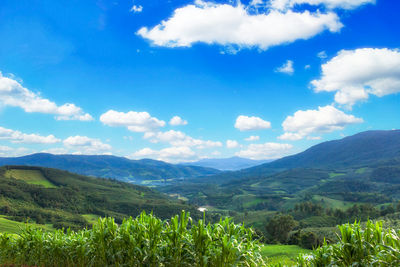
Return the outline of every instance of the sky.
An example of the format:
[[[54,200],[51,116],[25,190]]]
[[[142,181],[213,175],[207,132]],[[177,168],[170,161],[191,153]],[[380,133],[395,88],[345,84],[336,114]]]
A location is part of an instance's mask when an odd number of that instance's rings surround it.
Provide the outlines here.
[[[174,163],[201,159],[239,156],[254,159],[273,159],[300,152],[316,144],[370,130],[400,129],[400,2],[395,0],[308,0],[192,1],[128,0],[69,1],[1,0],[0,6],[0,157],[18,156],[41,152],[60,154],[110,154],[134,159],[151,158]]]

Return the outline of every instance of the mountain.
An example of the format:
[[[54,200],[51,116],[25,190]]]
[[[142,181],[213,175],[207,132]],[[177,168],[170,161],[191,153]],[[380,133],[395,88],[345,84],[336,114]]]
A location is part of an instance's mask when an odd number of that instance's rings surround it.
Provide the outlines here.
[[[293,207],[294,203],[308,199],[324,199],[327,205],[348,205],[359,202],[379,204],[400,200],[400,130],[390,131],[367,131],[337,140],[325,142],[314,146],[301,153],[283,158],[275,161],[239,171],[224,172],[216,175],[192,179],[191,182],[172,185],[159,189],[170,194],[178,194],[189,199],[191,203],[223,209],[242,211],[247,210],[276,210]]]
[[[0,216],[15,221],[25,221],[29,218],[40,224],[52,224],[55,228],[66,227],[81,228],[100,216],[114,216],[120,223],[124,217],[136,216],[143,211],[152,212],[163,218],[167,218],[178,213],[183,209],[191,212],[192,216],[200,215],[194,208],[147,187],[140,186],[108,179],[95,178],[75,174],[65,171],[41,167],[23,166],[2,166],[0,170]]]
[[[400,157],[400,130],[381,131],[368,131],[359,133],[339,140],[335,140],[321,143],[310,148],[301,153],[283,158],[270,163],[265,164],[255,168],[287,168],[312,167],[339,168],[372,163],[378,161],[387,160]]]
[[[37,166],[60,169],[84,175],[107,178],[111,178],[124,181],[136,182],[140,182],[144,180],[149,180],[162,182],[168,179],[181,178],[191,178],[201,176],[207,176],[221,172],[215,169],[196,166],[186,166],[176,165],[150,159],[132,160],[126,158],[106,155],[56,155],[44,153],[38,153],[26,156],[10,158],[0,158],[0,165],[18,165]]]
[[[338,140],[329,141],[318,144],[300,153],[279,159],[272,162],[237,171],[225,172],[211,176],[198,178],[197,181],[202,182],[225,183],[234,180],[242,180],[266,177],[278,172],[296,168],[343,169],[366,165],[375,165],[392,161],[396,164],[400,161],[400,130],[393,130],[385,131],[382,130],[378,131],[369,131],[363,132]]]
[[[203,159],[195,162],[181,163],[181,165],[188,166],[188,165],[193,166],[197,166],[216,169],[224,171],[228,171],[226,170],[232,171],[244,169],[263,164],[264,163],[270,162],[273,160],[254,160],[245,158],[237,157],[231,157],[229,158],[213,158]]]

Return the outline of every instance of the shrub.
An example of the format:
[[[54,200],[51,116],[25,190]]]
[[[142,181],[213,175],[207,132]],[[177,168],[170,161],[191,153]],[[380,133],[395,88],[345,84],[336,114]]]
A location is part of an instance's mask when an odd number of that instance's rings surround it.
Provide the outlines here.
[[[303,255],[298,258],[298,262],[300,266],[400,266],[400,231],[396,231],[391,229],[384,230],[382,226],[382,222],[373,223],[369,220],[363,229],[359,223],[347,224],[339,226],[340,234],[338,243],[329,246],[325,241],[323,246],[317,249],[310,255]]]
[[[253,239],[253,231],[241,225],[236,225],[229,219],[221,220],[216,224],[205,223],[204,219],[194,223],[187,213],[183,212],[167,221],[163,221],[152,215],[147,215],[144,211],[135,219],[130,218],[123,221],[121,225],[117,225],[113,218],[99,219],[91,230],[86,229],[78,231],[67,230],[65,234],[63,230],[58,230],[54,232],[45,232],[40,229],[33,229],[28,227],[18,235],[0,234],[0,264],[9,265],[50,266],[222,266],[260,266],[264,265],[258,241]]]

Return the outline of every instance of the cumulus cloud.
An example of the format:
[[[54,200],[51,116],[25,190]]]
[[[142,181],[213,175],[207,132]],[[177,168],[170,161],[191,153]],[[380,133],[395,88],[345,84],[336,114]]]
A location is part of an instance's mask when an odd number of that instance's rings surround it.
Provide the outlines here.
[[[288,116],[282,124],[285,133],[277,138],[284,140],[299,140],[314,133],[326,133],[331,132],[337,130],[342,130],[345,126],[353,124],[362,123],[363,120],[352,115],[347,114],[339,110],[332,106],[329,105],[324,107],[318,107],[318,110],[306,110],[304,111],[300,110],[295,112],[293,116]]]
[[[239,129],[240,131],[259,130],[263,129],[267,129],[271,127],[271,123],[262,119],[258,117],[252,116],[251,117],[243,115],[241,115],[237,117],[235,124],[235,128]]]
[[[326,51],[322,51],[318,53],[317,56],[318,58],[323,59],[327,58],[328,57]]]
[[[130,12],[139,13],[143,11],[143,7],[140,5],[133,5],[131,9],[130,8]]]
[[[245,138],[245,141],[249,141],[249,142],[253,141],[257,141],[261,138],[258,136],[251,136],[247,138]]]
[[[15,157],[22,156],[28,154],[29,150],[26,148],[21,147],[19,148],[15,148],[7,146],[1,146],[0,144],[0,156],[3,157]]]
[[[63,147],[53,147],[55,148],[51,148],[40,151],[43,153],[57,154],[61,155],[64,154],[68,154],[70,153],[67,148]]]
[[[73,154],[110,154],[110,152],[112,148],[109,144],[106,144],[97,139],[90,138],[86,136],[70,136],[63,141],[64,146],[69,149],[74,150]]]
[[[84,113],[82,109],[71,103],[67,103],[60,106],[51,101],[40,96],[40,94],[35,93],[22,86],[19,82],[13,79],[3,76],[0,71],[0,103],[6,106],[18,107],[29,113],[35,112],[49,114],[53,114],[57,120],[77,120],[86,121],[93,120],[92,116],[88,113]]]
[[[250,144],[247,148],[236,153],[235,154],[236,156],[253,159],[255,160],[266,159],[273,159],[280,158],[284,156],[288,155],[293,146],[289,144],[275,143],[266,143],[262,144]]]
[[[189,147],[181,146],[177,146],[179,147],[173,146],[175,147],[170,147],[159,150],[154,150],[150,148],[144,148],[140,150],[133,153],[131,157],[134,158],[153,158],[155,159],[173,163],[191,160],[197,159],[197,156],[195,152]]]
[[[157,143],[161,142],[164,143],[168,143],[175,147],[195,147],[199,149],[209,148],[216,147],[222,147],[222,143],[218,141],[204,140],[191,137],[180,131],[169,130],[165,132],[148,132],[144,134],[144,138],[148,140],[153,143]]]
[[[174,126],[187,125],[188,123],[187,121],[182,119],[182,118],[178,116],[174,116],[169,122],[170,125]]]
[[[163,121],[151,116],[148,112],[142,112],[130,111],[126,113],[110,110],[100,116],[100,121],[104,124],[110,126],[122,126],[127,127],[129,131],[136,132],[147,132],[154,131],[161,127],[163,127],[167,124]]]
[[[277,72],[286,74],[291,75],[294,73],[293,62],[294,61],[288,60],[287,59],[286,63],[285,63],[280,67],[275,70]]]
[[[322,65],[322,75],[320,79],[311,82],[315,92],[335,92],[335,101],[340,104],[346,107],[351,108],[356,102],[368,99],[369,95],[374,95],[379,97],[400,92],[400,51],[395,49],[391,50],[386,48],[379,49],[369,48],[364,48],[353,50],[342,50],[336,56],[326,63]]]
[[[43,136],[36,134],[28,134],[18,131],[0,127],[0,140],[8,140],[14,143],[38,144],[52,144],[60,142],[61,140],[57,138],[53,135]]]
[[[229,47],[236,46],[239,48],[258,48],[264,50],[268,49],[269,47],[293,42],[300,39],[308,39],[326,30],[333,32],[338,32],[343,26],[340,22],[338,16],[333,12],[321,13],[320,11],[312,13],[308,11],[296,12],[290,10],[283,12],[276,10],[270,10],[265,13],[261,12],[251,13],[246,6],[239,3],[235,6],[230,4],[221,4],[197,0],[194,4],[190,4],[175,10],[171,17],[152,28],[143,27],[136,33],[144,38],[150,40],[154,45],[170,47],[189,47],[196,43],[200,42],[208,44],[216,44]],[[255,4],[260,1],[254,1]]]
[[[367,4],[372,4],[376,2],[376,0],[272,0],[270,4],[272,8],[278,9],[279,10],[283,10],[287,9],[292,8],[297,5],[305,4],[314,5],[322,5],[330,9],[338,8],[350,10],[350,9],[354,9],[362,5]]]
[[[226,143],[226,147],[230,149],[236,148],[240,145],[239,144],[236,140],[227,140]]]

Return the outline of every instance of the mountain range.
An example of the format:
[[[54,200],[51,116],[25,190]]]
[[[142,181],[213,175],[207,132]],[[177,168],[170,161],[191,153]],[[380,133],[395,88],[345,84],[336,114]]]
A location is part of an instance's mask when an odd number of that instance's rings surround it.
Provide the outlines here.
[[[17,165],[36,166],[60,169],[83,175],[106,178],[110,178],[129,182],[140,183],[147,180],[160,183],[169,179],[176,179],[191,178],[201,176],[206,176],[219,173],[220,171],[215,169],[196,166],[187,166],[170,164],[165,162],[150,159],[132,160],[126,158],[107,155],[56,155],[45,153],[39,153],[20,157],[6,157],[0,158],[0,165]]]
[[[250,211],[265,212],[273,210],[290,209],[297,203],[308,200],[317,201],[324,201],[324,206],[331,208],[346,207],[356,204],[365,203],[380,205],[400,200],[400,131],[395,129],[390,131],[369,131],[356,134],[342,139],[325,142],[314,146],[300,153],[257,166],[237,171],[224,172],[214,175],[196,178],[181,183],[158,188],[166,193],[179,195],[188,198],[192,204],[210,206],[219,210],[234,210],[239,212]]]
[[[252,167],[263,164],[264,163],[270,162],[273,160],[255,160],[234,156],[236,157],[224,158],[212,158],[202,159],[198,161],[194,162],[181,163],[181,165],[188,166],[197,166],[216,169],[223,171],[232,171],[244,169]]]

